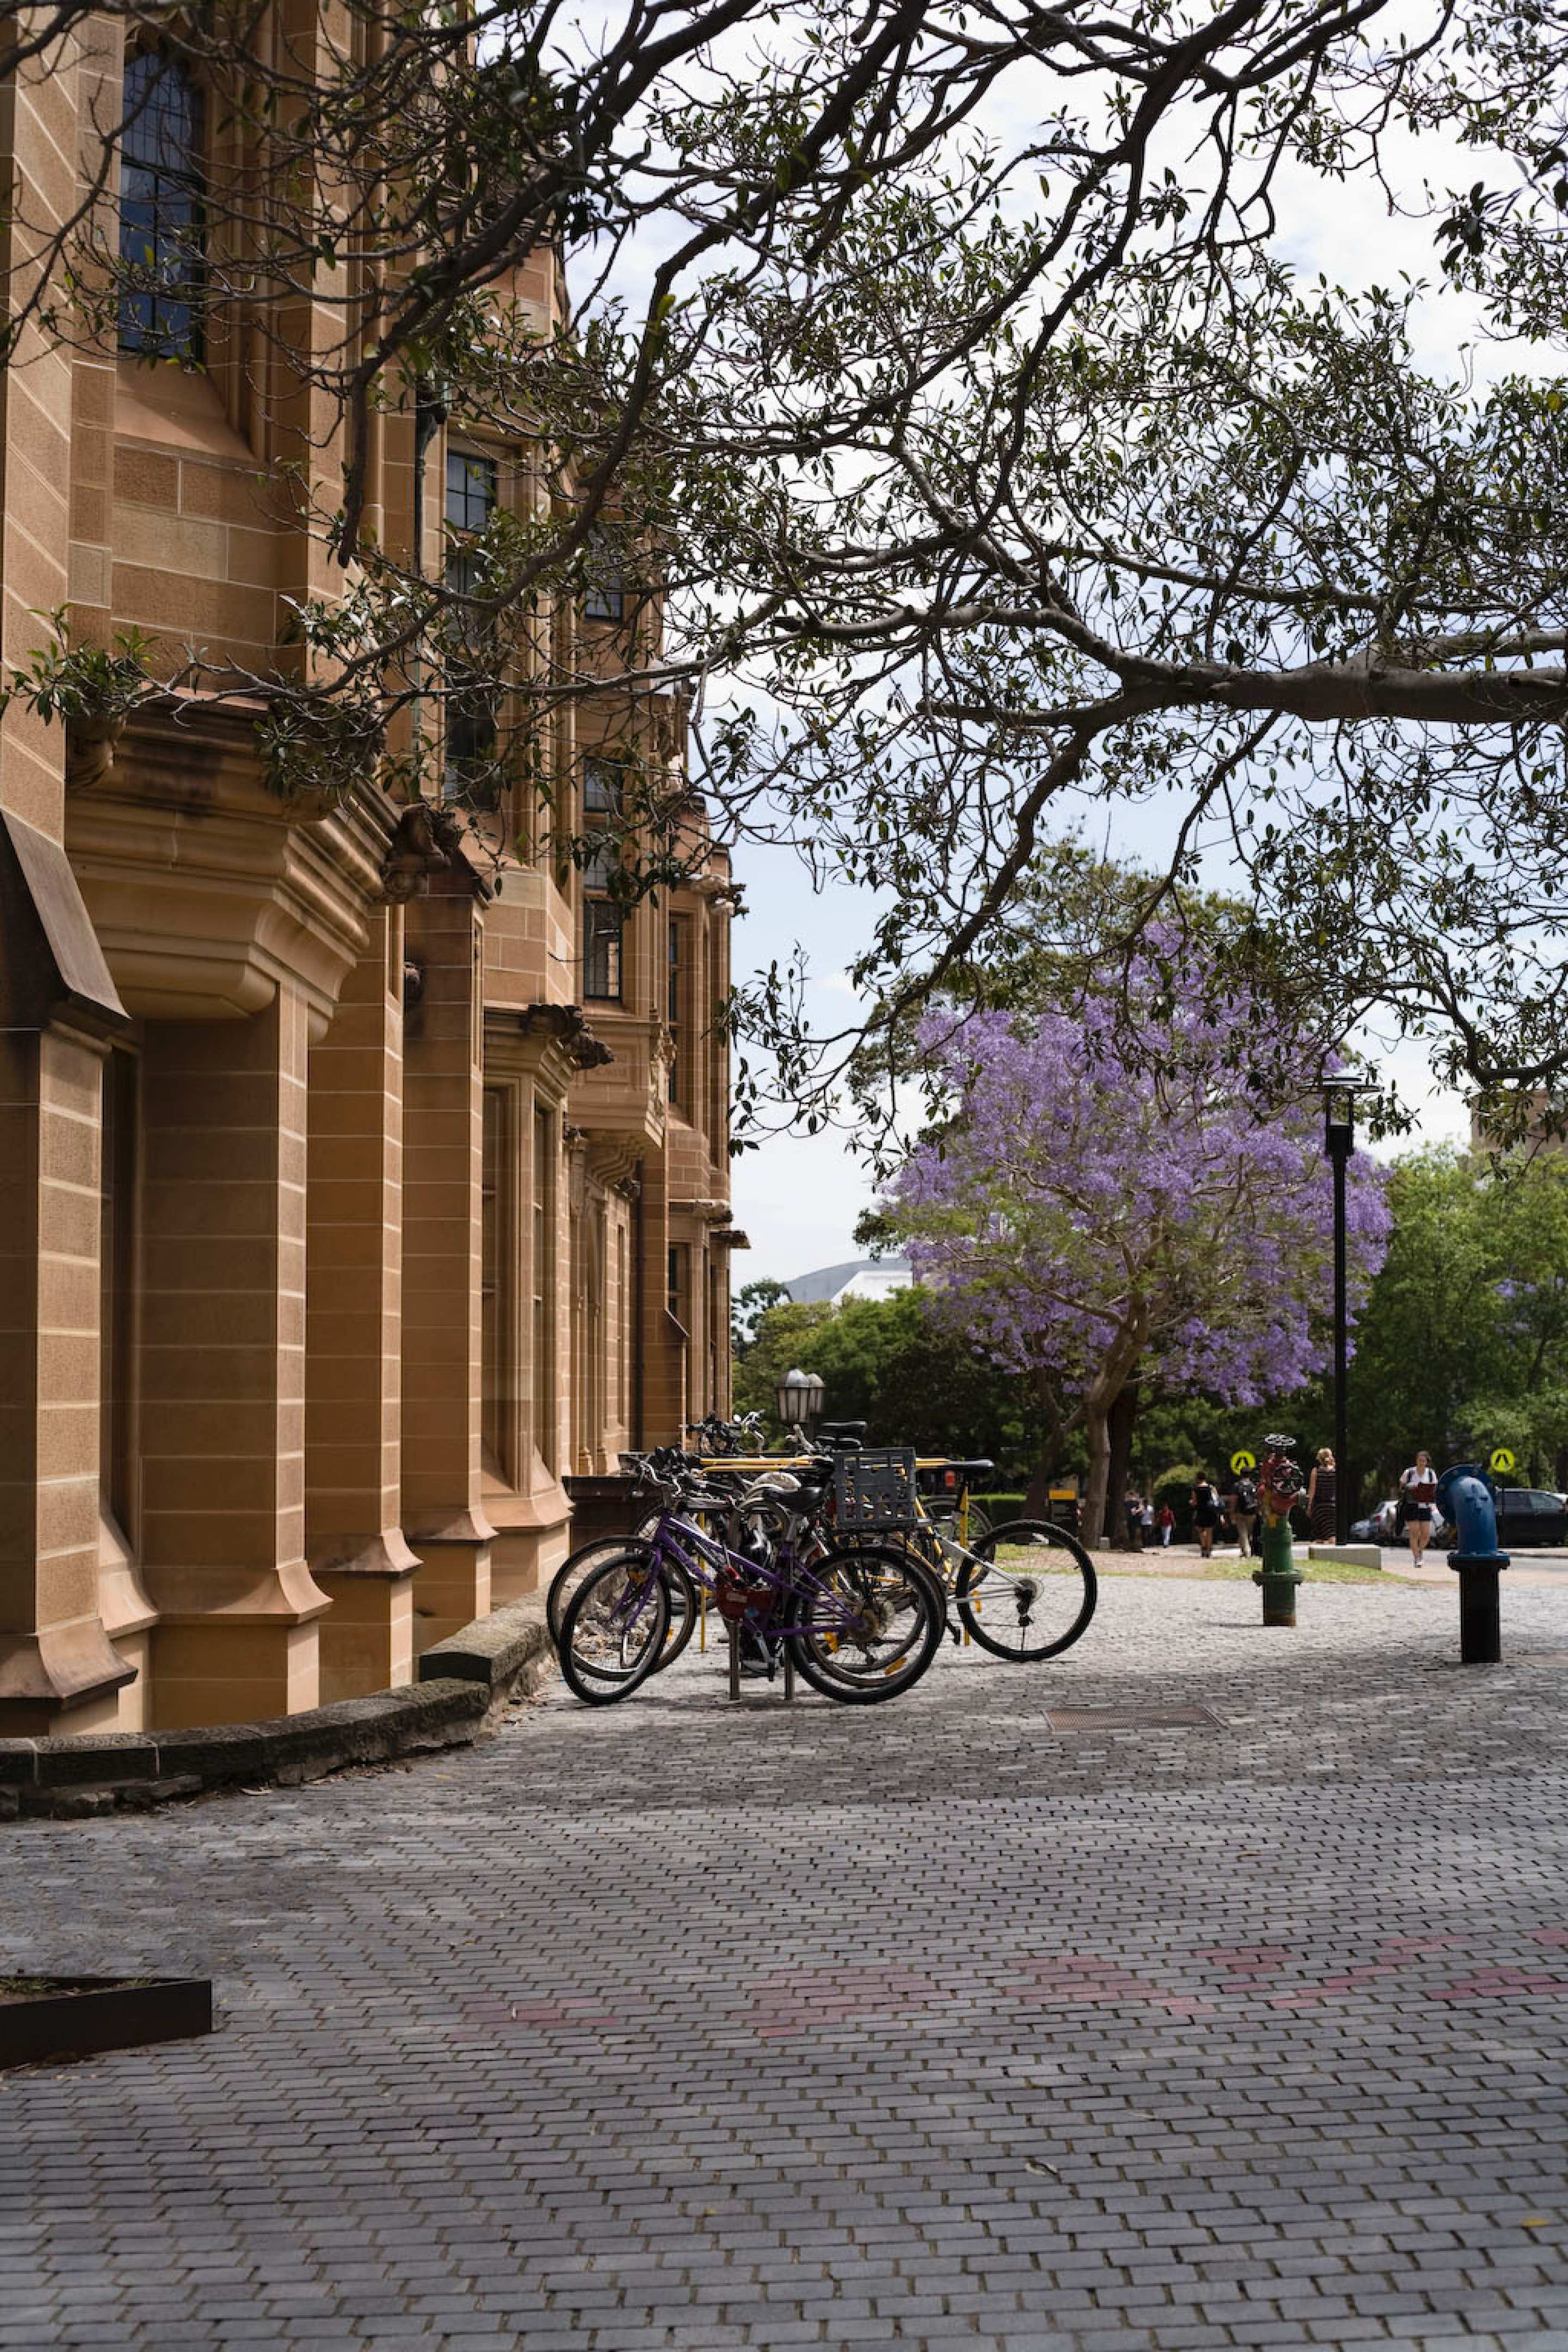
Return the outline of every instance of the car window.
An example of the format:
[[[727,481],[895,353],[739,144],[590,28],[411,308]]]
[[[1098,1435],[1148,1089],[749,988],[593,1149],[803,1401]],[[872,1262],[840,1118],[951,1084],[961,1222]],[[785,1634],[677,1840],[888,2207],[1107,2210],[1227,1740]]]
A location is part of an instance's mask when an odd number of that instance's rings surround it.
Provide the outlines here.
[[[1531,1490],[1529,1498],[1533,1510],[1539,1514],[1556,1515],[1562,1511],[1563,1506],[1557,1495],[1544,1490]]]

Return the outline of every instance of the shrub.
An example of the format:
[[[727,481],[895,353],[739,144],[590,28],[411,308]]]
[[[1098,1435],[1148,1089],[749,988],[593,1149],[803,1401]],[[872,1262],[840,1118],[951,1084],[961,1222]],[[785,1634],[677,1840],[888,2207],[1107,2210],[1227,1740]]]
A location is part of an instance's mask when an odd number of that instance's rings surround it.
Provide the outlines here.
[[[993,1525],[1025,1517],[1026,1496],[1023,1492],[975,1495],[972,1499],[984,1509]]]

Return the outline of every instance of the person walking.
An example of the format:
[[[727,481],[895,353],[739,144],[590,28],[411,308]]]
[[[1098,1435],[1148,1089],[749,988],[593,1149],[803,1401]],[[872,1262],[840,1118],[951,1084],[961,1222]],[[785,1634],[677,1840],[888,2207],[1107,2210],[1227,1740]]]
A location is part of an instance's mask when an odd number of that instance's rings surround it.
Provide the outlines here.
[[[1405,1525],[1413,1563],[1419,1563],[1429,1542],[1436,1512],[1436,1475],[1426,1450],[1418,1450],[1415,1463],[1401,1475],[1400,1485]]]
[[[1175,1517],[1170,1503],[1163,1504],[1158,1514],[1157,1524],[1161,1548],[1168,1548],[1173,1541],[1175,1525]]]
[[[1152,1546],[1155,1532],[1156,1517],[1152,1498],[1143,1498],[1141,1514],[1141,1523],[1142,1541],[1145,1549]]]
[[[1258,1514],[1258,1496],[1256,1483],[1245,1474],[1237,1474],[1234,1490],[1225,1499],[1226,1511],[1236,1529],[1240,1558],[1251,1557],[1254,1547],[1254,1533]]]
[[[1205,1559],[1211,1557],[1215,1531],[1221,1516],[1219,1501],[1215,1489],[1205,1474],[1200,1474],[1192,1489],[1193,1523],[1199,1545],[1201,1557]]]
[[[1129,1549],[1136,1550],[1142,1549],[1142,1498],[1135,1490],[1129,1488],[1124,1496],[1124,1508]]]
[[[1310,1477],[1307,1496],[1310,1539],[1321,1543],[1331,1543],[1335,1539],[1337,1529],[1336,1499],[1337,1468],[1331,1449],[1319,1448]]]

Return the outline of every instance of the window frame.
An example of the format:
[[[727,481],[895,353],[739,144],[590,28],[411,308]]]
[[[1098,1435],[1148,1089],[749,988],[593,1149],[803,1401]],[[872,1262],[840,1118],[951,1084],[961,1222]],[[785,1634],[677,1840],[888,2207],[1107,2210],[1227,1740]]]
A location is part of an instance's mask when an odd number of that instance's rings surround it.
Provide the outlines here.
[[[132,289],[121,280],[118,299],[117,349],[132,356],[196,367],[205,365],[207,287],[206,251],[208,166],[206,92],[184,64],[158,43],[142,42],[127,51],[121,76],[122,124],[120,142],[117,249],[121,267],[148,272],[154,284]],[[188,100],[188,121],[183,128],[179,161],[169,161],[166,112],[157,100],[157,84],[163,79],[175,80]],[[175,297],[157,290],[165,275],[165,252],[172,262],[183,247],[184,259]],[[183,191],[189,215],[176,225],[163,217],[173,192]],[[132,206],[145,207],[152,218],[137,235],[142,252],[132,251]],[[132,79],[144,66],[153,68],[140,95],[132,96]],[[145,194],[132,192],[128,183],[134,173],[150,184]],[[183,328],[164,317],[167,310],[184,315]],[[153,152],[137,152],[144,142]]]
[[[443,582],[450,593],[461,597],[478,594],[470,547],[500,503],[500,462],[494,456],[448,442],[446,452],[443,518],[448,539]],[[500,688],[488,682],[465,691],[457,674],[461,666],[454,663],[447,667],[447,692],[444,706],[443,765],[445,779],[465,792],[495,778],[499,751]],[[462,468],[461,481],[454,486],[453,467]],[[453,513],[455,498],[463,507],[462,516]]]
[[[443,516],[447,528],[471,538],[480,532],[500,503],[499,459],[489,454],[448,442],[446,452]],[[453,465],[463,467],[463,478],[455,493],[464,510],[460,515],[453,512],[454,495]],[[482,487],[477,521],[470,510],[475,495],[476,479]]]
[[[584,759],[582,789],[584,836],[605,835],[604,847],[584,856],[580,868],[582,887],[582,989],[584,999],[602,1003],[625,1003],[625,945],[628,910],[595,870],[604,859],[613,866],[619,863],[619,845],[614,828],[624,810],[624,763],[596,753]],[[604,792],[602,801],[595,795],[596,787]]]

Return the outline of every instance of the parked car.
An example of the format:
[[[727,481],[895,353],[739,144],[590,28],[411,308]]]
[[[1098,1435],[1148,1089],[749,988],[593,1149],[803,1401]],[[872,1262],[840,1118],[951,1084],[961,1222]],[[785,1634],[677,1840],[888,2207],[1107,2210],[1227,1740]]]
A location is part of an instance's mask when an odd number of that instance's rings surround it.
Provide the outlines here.
[[[1563,1545],[1568,1535],[1568,1497],[1549,1490],[1503,1488],[1499,1491],[1499,1542],[1503,1549],[1541,1549]],[[1355,1523],[1351,1531],[1352,1540],[1394,1546],[1405,1542],[1405,1531],[1398,1524],[1398,1498],[1392,1497],[1383,1502],[1368,1518]],[[1458,1537],[1452,1524],[1445,1522],[1434,1525],[1431,1539],[1432,1549],[1452,1549]]]
[[[1568,1529],[1568,1506],[1561,1494],[1548,1490],[1505,1488],[1500,1491],[1499,1539],[1504,1549],[1537,1549],[1563,1545]]]

